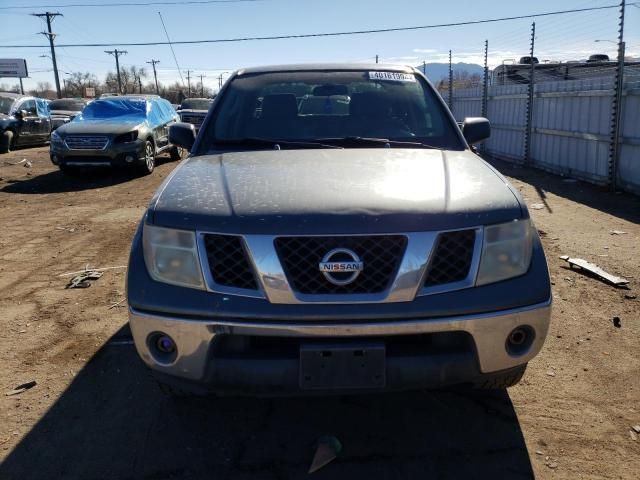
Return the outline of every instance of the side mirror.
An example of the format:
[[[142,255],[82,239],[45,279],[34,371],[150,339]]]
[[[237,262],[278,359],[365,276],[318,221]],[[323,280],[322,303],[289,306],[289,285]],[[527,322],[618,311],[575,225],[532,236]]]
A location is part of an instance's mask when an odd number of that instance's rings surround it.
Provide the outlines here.
[[[174,145],[181,147],[190,151],[196,139],[196,133],[194,125],[189,123],[177,122],[169,127],[169,142]]]
[[[466,140],[470,144],[475,144],[480,142],[489,138],[491,134],[491,127],[488,119],[481,117],[469,117],[464,119],[462,126],[462,133]]]
[[[22,120],[28,116],[28,112],[25,110],[19,110],[15,112],[15,116],[18,120]]]

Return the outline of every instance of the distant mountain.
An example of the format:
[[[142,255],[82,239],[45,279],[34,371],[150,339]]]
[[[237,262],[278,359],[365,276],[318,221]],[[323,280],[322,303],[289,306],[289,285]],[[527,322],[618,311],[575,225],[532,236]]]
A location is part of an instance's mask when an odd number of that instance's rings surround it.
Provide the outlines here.
[[[432,83],[436,83],[444,78],[448,78],[449,72],[449,67],[448,63],[426,63],[426,70],[425,74]],[[470,75],[477,74],[483,75],[483,67],[477,64],[463,63],[455,63],[451,65],[454,72],[459,71],[467,71]],[[421,71],[423,71],[423,65],[421,64],[415,67]]]

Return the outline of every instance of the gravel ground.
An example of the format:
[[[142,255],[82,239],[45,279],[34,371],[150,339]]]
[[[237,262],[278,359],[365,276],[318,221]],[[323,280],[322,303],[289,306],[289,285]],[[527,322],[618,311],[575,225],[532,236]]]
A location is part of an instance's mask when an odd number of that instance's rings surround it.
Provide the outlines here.
[[[232,479],[291,479],[305,476],[312,457],[314,441],[323,434],[336,435],[344,445],[340,458],[313,475],[317,478],[567,478],[639,478],[640,438],[630,427],[640,424],[640,298],[636,298],[640,276],[640,199],[493,161],[522,192],[528,204],[540,207],[531,211],[547,252],[555,300],[551,330],[543,351],[531,364],[522,382],[511,389],[483,395],[460,392],[431,392],[304,399],[194,399],[178,401],[161,395],[133,350],[127,325],[123,267],[109,270],[88,289],[65,290],[66,273],[91,267],[119,267],[126,264],[132,234],[154,190],[177,164],[166,161],[146,178],[119,172],[100,172],[84,178],[66,178],[49,163],[46,147],[0,155],[0,350],[3,354],[0,370],[0,478],[139,479],[199,478]],[[630,290],[617,289],[570,269],[558,257],[563,254],[584,258],[631,280]],[[34,380],[37,385],[21,394],[6,396],[16,386]],[[32,168],[16,163],[27,158]]]

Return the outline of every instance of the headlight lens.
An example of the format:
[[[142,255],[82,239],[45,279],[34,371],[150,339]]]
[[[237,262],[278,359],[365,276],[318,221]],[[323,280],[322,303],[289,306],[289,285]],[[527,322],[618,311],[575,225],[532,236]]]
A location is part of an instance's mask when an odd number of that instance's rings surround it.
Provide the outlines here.
[[[116,136],[114,139],[114,143],[122,143],[131,142],[136,140],[138,136],[138,132],[139,131],[135,130],[130,132]]]
[[[530,221],[527,219],[486,227],[484,233],[483,247],[476,285],[483,285],[523,275],[528,271],[530,265],[532,252],[532,227]]]
[[[205,288],[197,251],[195,232],[144,225],[143,230],[143,249],[146,266],[149,273],[154,280],[161,282],[182,286],[201,289]]]
[[[51,141],[54,142],[58,143],[62,143],[62,138],[57,131],[54,130],[51,134]]]

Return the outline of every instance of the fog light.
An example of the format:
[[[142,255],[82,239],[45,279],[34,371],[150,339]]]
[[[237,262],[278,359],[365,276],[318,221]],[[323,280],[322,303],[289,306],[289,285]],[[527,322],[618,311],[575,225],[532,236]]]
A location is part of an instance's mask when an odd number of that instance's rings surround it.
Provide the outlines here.
[[[160,353],[173,353],[176,348],[175,344],[172,338],[167,335],[160,335],[156,340],[156,347]]]
[[[147,338],[147,345],[154,360],[158,363],[164,365],[171,365],[177,358],[177,346],[175,341],[168,335],[162,332],[153,332]]]
[[[132,163],[134,161],[134,157],[132,155],[128,155],[125,157],[125,161],[128,163]]]
[[[529,350],[535,337],[535,332],[532,327],[525,325],[517,327],[510,332],[506,340],[506,349],[509,354],[516,356],[524,354]]]

